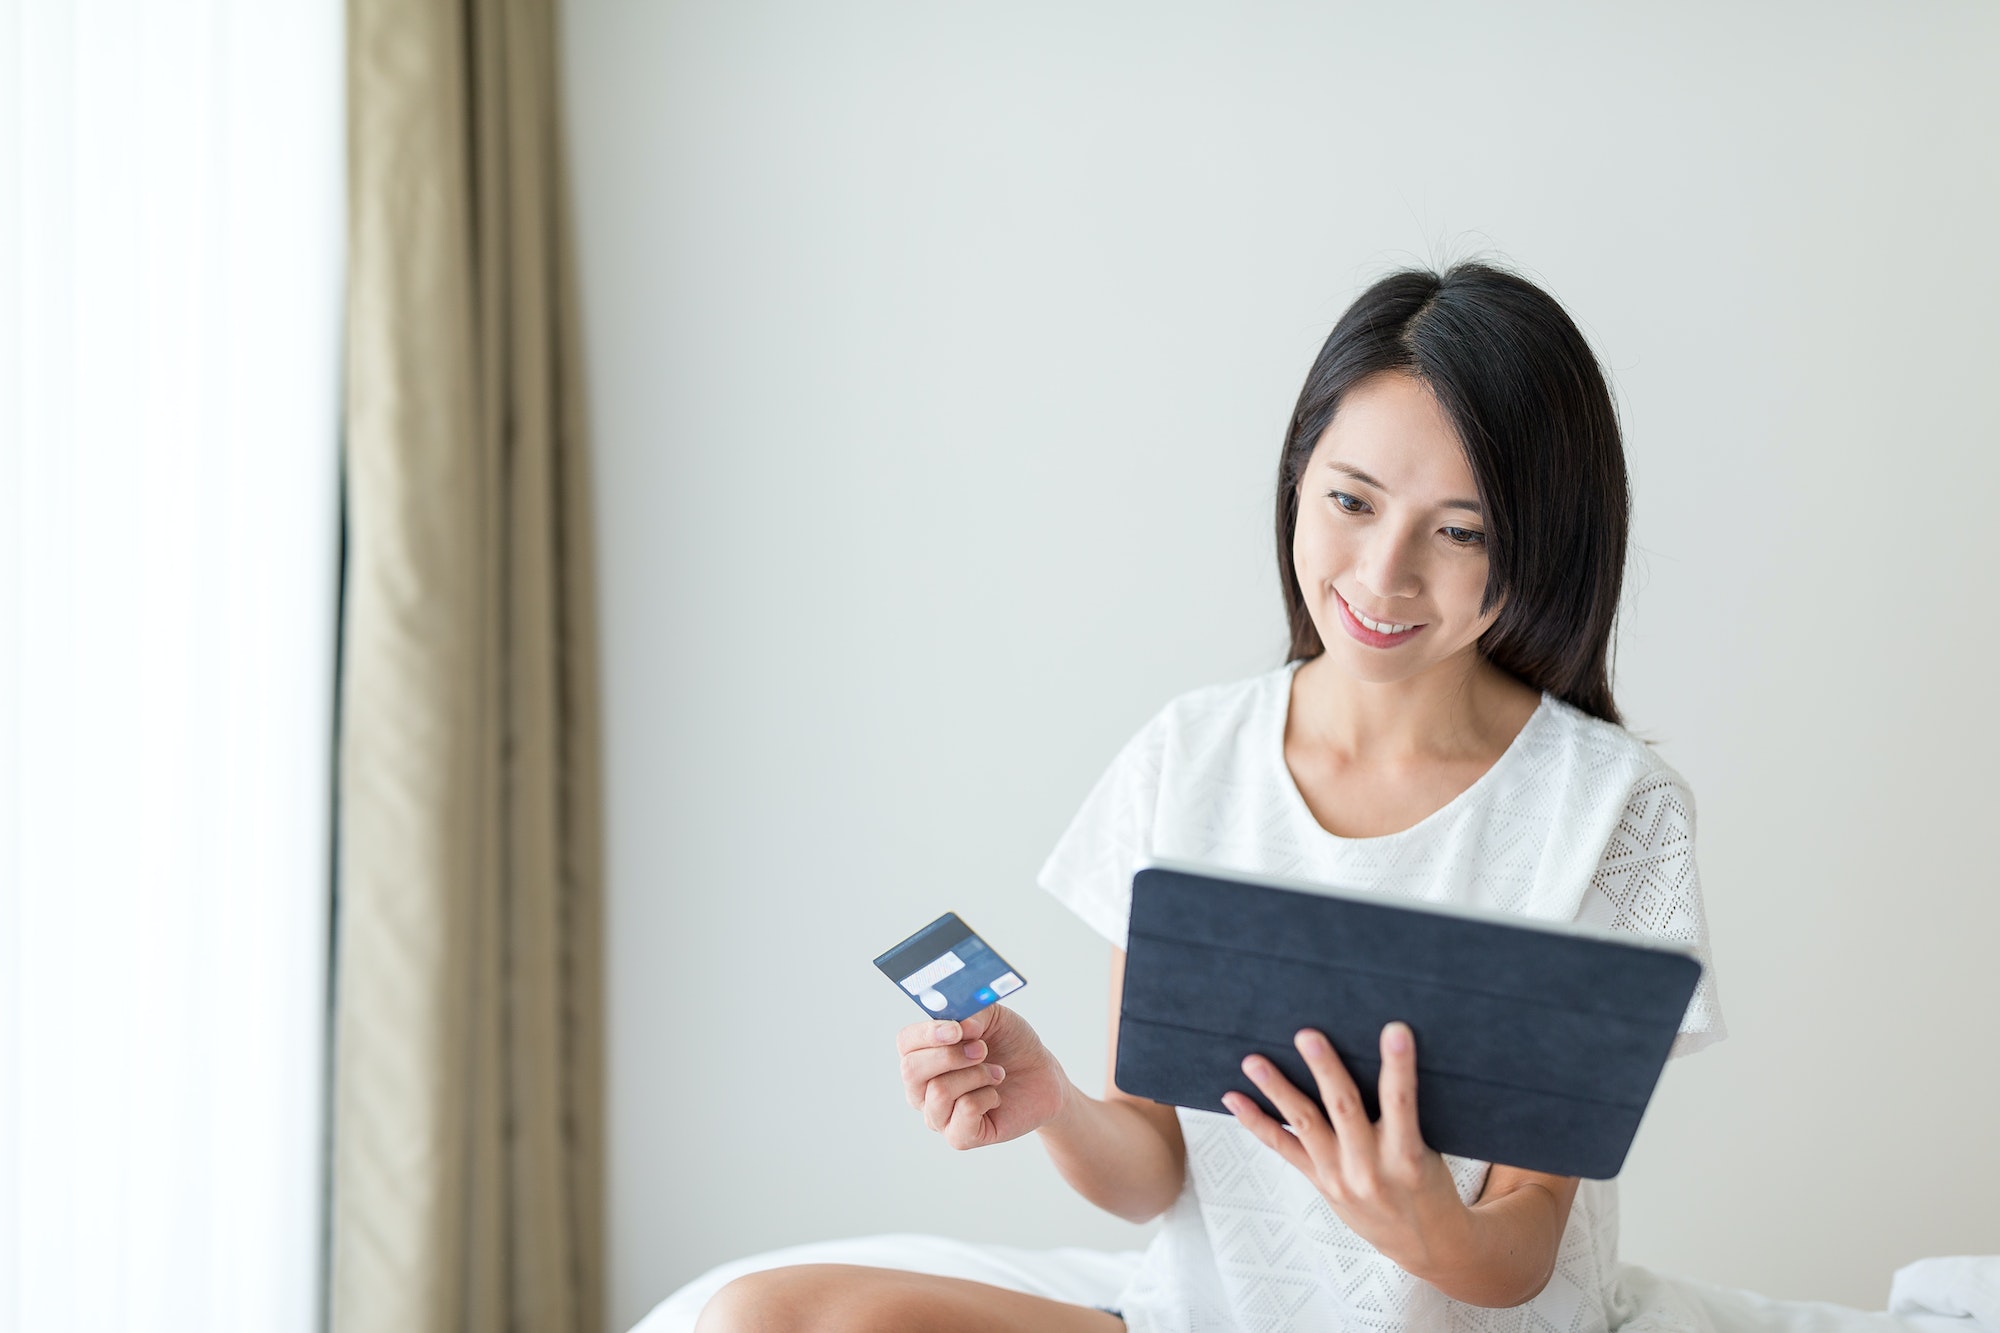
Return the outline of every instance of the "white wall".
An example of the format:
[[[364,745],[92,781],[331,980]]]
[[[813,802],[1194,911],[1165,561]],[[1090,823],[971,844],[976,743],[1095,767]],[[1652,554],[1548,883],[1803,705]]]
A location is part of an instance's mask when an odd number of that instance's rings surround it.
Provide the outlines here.
[[[612,1310],[621,1327],[698,1269],[745,1251],[826,1236],[918,1228],[1027,1243],[1136,1244],[1143,1236],[1067,1194],[1032,1142],[956,1157],[901,1104],[890,1035],[915,1012],[869,966],[871,956],[946,907],[964,914],[1032,979],[1019,1004],[1088,1087],[1102,1079],[1104,948],[1031,884],[1042,857],[1116,747],[1168,696],[1282,660],[1268,499],[1282,430],[1309,360],[1344,304],[1385,267],[1491,248],[1539,276],[1575,313],[1615,377],[1636,484],[1636,549],[1617,685],[1629,717],[1693,783],[1730,1042],[1670,1070],[1625,1174],[1625,1253],[1639,1262],[1769,1292],[1880,1306],[1892,1267],[1924,1253],[2000,1251],[1997,1032],[2000,877],[1992,868],[2000,411],[1988,386],[1999,356],[2000,11],[1984,3],[1667,7],[846,3],[569,3],[567,51],[599,473],[610,731]]]

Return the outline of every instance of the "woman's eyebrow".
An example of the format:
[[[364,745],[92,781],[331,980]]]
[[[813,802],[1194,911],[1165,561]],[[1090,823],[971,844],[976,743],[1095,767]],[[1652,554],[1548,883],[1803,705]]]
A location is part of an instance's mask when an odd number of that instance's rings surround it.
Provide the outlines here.
[[[1386,494],[1390,493],[1389,488],[1364,471],[1350,464],[1335,460],[1329,460],[1328,466]],[[1450,499],[1440,503],[1437,507],[1464,510],[1483,517],[1483,508],[1476,499]]]

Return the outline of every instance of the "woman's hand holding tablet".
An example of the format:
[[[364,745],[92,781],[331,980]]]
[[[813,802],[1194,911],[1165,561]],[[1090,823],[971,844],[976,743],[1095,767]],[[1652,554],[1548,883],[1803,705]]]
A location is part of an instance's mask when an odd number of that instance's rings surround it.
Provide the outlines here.
[[[1533,1298],[1547,1281],[1548,1271],[1524,1271],[1515,1261],[1521,1253],[1545,1252],[1553,1261],[1578,1180],[1495,1165],[1477,1202],[1463,1203],[1445,1161],[1422,1137],[1417,1116],[1417,1064],[1413,1034],[1407,1024],[1392,1021],[1380,1032],[1379,1120],[1371,1122],[1359,1088],[1323,1032],[1304,1028],[1294,1040],[1318,1088],[1318,1100],[1297,1088],[1270,1059],[1254,1054],[1242,1060],[1243,1072],[1286,1118],[1282,1124],[1265,1113],[1250,1097],[1234,1089],[1222,1095],[1223,1104],[1244,1128],[1308,1178],[1342,1222],[1404,1270],[1471,1304],[1505,1307]]]
[[[1437,1242],[1459,1230],[1467,1212],[1441,1155],[1425,1144],[1417,1123],[1415,1045],[1408,1025],[1391,1023],[1381,1033],[1380,1122],[1371,1124],[1358,1088],[1324,1034],[1310,1028],[1297,1033],[1296,1046],[1317,1082],[1319,1101],[1301,1091],[1267,1058],[1253,1054],[1243,1061],[1243,1071],[1286,1118],[1281,1125],[1241,1092],[1226,1092],[1221,1100],[1242,1126],[1309,1178],[1341,1220],[1409,1273],[1424,1273]]]

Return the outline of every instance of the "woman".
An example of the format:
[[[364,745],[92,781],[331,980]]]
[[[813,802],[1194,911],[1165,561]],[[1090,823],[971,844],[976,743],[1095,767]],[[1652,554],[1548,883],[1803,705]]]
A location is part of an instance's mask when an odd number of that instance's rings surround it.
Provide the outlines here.
[[[1280,459],[1275,532],[1292,645],[1283,668],[1173,699],[1120,752],[1044,866],[1039,881],[1122,951],[1133,871],[1152,856],[1623,930],[1706,946],[1686,783],[1620,726],[1607,672],[1628,527],[1626,476],[1616,416],[1599,366],[1567,314],[1529,281],[1486,265],[1392,274],[1359,297],[1326,340],[1302,391]],[[1254,1055],[1244,1068],[1293,1126],[1289,1132],[1236,1093],[1229,1117],[1079,1090],[1020,1016],[997,1004],[965,1023],[916,1023],[899,1035],[905,1091],[928,1125],[958,1148],[986,1147],[1036,1131],[1064,1178],[1090,1201],[1130,1220],[1167,1219],[1113,1311],[957,1278],[840,1264],[795,1265],[752,1274],[726,1285],[704,1311],[699,1329],[923,1329],[1037,1333],[1197,1330],[1605,1329],[1616,1324],[1614,1187],[1436,1154],[1416,1133],[1412,1034],[1398,1023],[1382,1032],[1383,1119],[1371,1126],[1338,1059],[1316,1031],[1297,1036],[1328,1113]],[[1706,976],[1684,1019],[1678,1052],[1722,1035],[1713,983]],[[1115,1048],[1123,952],[1113,952],[1110,1023]]]

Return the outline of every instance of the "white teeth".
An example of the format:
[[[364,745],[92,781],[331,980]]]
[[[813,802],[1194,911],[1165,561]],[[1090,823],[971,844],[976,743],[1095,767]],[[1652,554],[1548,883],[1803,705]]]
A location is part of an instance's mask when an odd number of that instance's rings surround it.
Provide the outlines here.
[[[1364,616],[1358,612],[1353,612],[1351,606],[1349,610],[1354,614],[1356,620],[1369,630],[1383,634],[1396,634],[1408,631],[1412,626],[1408,624],[1393,624],[1376,622]]]

